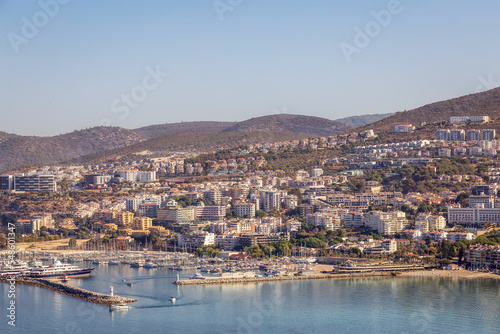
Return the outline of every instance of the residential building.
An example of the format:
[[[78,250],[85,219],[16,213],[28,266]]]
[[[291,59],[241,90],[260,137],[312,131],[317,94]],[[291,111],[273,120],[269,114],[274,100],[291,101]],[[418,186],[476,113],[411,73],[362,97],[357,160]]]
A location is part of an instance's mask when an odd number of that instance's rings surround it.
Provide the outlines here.
[[[235,204],[234,207],[234,214],[236,217],[249,218],[255,217],[256,210],[255,209],[255,205],[254,203],[250,203],[242,202],[243,203]]]

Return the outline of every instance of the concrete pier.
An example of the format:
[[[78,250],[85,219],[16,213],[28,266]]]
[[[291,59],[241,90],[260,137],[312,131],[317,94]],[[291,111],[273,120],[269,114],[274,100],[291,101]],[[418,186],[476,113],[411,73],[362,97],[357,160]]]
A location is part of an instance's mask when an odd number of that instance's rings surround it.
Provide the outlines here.
[[[391,276],[397,275],[400,273],[384,272],[373,272],[369,273],[336,274],[314,274],[299,276],[284,276],[262,277],[229,278],[215,277],[209,277],[202,279],[177,280],[172,284],[179,285],[207,285],[228,284],[251,283],[261,283],[285,281],[314,280],[312,279],[344,279],[368,277]]]
[[[109,305],[113,305],[119,303],[130,303],[138,300],[117,296],[112,296],[91,291],[48,280],[23,277],[15,277],[15,283],[40,287],[82,299],[92,303]],[[7,283],[8,282],[6,277],[0,277],[0,282]]]

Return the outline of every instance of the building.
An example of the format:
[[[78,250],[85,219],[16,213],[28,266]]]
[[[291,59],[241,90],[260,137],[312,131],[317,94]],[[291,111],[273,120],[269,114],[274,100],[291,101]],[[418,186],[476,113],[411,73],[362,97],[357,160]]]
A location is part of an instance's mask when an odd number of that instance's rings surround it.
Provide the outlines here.
[[[140,171],[138,174],[138,178],[137,180],[141,182],[148,182],[155,181],[157,180],[156,171]]]
[[[50,229],[54,228],[55,224],[54,220],[52,218],[52,214],[44,214],[40,216],[31,217],[30,222],[30,233],[37,233],[40,231],[41,227],[47,227],[45,228]]]
[[[118,212],[116,215],[116,220],[117,224],[123,227],[131,227],[133,222],[134,216],[135,216],[133,212],[125,211],[121,211],[123,212]]]
[[[179,234],[178,239],[178,247],[185,247],[198,248],[205,245],[215,245],[216,242],[214,233],[204,232],[200,232],[196,233],[184,234]]]
[[[190,222],[195,220],[196,214],[196,207],[192,206],[187,207],[175,207],[158,209],[157,216],[158,220],[162,221],[178,223],[183,222]]]
[[[136,169],[132,169],[128,170],[123,170],[119,172],[121,179],[122,177],[124,181],[135,182],[138,180],[138,170]]]
[[[363,227],[364,214],[361,210],[356,212],[350,212],[344,215],[344,226],[346,229],[355,228],[359,228]]]
[[[450,130],[450,135],[449,139],[452,141],[465,141],[465,130],[461,129],[452,129],[454,130]]]
[[[472,129],[466,131],[466,140],[469,141],[480,141],[481,139],[481,134],[480,130],[476,130]]]
[[[35,191],[41,191],[56,192],[56,184],[54,179],[54,175],[32,175],[28,176],[20,175],[15,175],[14,178],[14,189],[17,191],[24,191],[28,192]]]
[[[470,196],[469,197],[469,208],[494,208],[494,198],[496,198],[492,195],[472,195]]]
[[[218,190],[210,190],[212,191],[207,191],[203,192],[203,199],[213,204],[214,205],[220,205],[222,201],[222,195],[220,191]]]
[[[0,181],[1,181],[0,186],[0,190],[13,190],[14,188],[14,176],[12,175],[2,175]]]
[[[445,148],[441,148],[439,149],[438,150],[438,156],[441,157],[451,157],[451,153],[452,153],[451,149]]]
[[[201,205],[196,207],[195,208],[195,214],[197,219],[208,221],[219,221],[224,219],[226,215],[226,207],[224,206],[207,206]]]
[[[488,116],[452,116],[454,117],[450,117],[450,123],[459,123],[474,122],[481,123],[488,122],[490,121],[490,117]]]
[[[143,216],[145,217],[138,217],[134,218],[132,226],[133,231],[134,230],[147,230],[152,227],[152,222],[153,222],[152,218],[147,217]]]
[[[465,258],[466,266],[471,269],[479,269],[487,267],[491,269],[499,269],[500,265],[500,246],[482,245],[472,245],[465,250]]]
[[[500,208],[460,208],[448,207],[448,224],[472,225],[476,225],[480,226],[486,223],[491,222],[496,223],[500,223]]]
[[[280,192],[278,191],[263,191],[261,195],[263,210],[267,212],[272,212],[274,208],[280,209]]]
[[[140,203],[139,207],[137,212],[138,216],[143,217],[156,218],[157,216],[157,211],[158,207],[156,203]]]
[[[451,140],[450,139],[450,130],[445,130],[441,129],[436,131],[436,140],[445,141]]]
[[[380,234],[388,235],[392,235],[400,232],[405,229],[409,227],[409,222],[406,218],[406,214],[401,211],[384,212],[378,211],[371,211],[365,214],[364,225],[369,228],[376,231]]]
[[[313,169],[312,169],[310,174],[312,178],[313,177],[319,177],[323,175],[323,169],[319,168],[315,168]]]
[[[256,210],[255,209],[255,204],[253,203],[248,203],[242,202],[244,203],[239,203],[234,205],[234,214],[236,217],[249,218],[255,217]]]
[[[481,131],[481,139],[483,140],[490,141],[495,140],[496,134],[496,130],[494,129],[485,129]]]
[[[415,127],[411,124],[397,124],[399,125],[395,125],[395,132],[410,132],[415,130]]]

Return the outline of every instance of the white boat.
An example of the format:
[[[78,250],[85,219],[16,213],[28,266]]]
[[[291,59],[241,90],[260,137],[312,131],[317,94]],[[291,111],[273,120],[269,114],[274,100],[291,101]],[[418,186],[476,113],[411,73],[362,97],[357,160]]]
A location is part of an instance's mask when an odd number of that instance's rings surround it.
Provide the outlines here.
[[[172,295],[170,299],[172,303],[175,303],[176,302],[176,298],[173,296]]]
[[[94,268],[82,268],[74,265],[68,264],[64,264],[57,260],[55,260],[51,265],[37,268],[33,268],[30,272],[25,275],[36,278],[57,277],[64,275],[74,277],[84,277],[89,276]]]
[[[154,263],[150,262],[146,262],[143,266],[143,268],[150,269],[156,268],[159,266]]]
[[[113,310],[128,310],[132,308],[127,304],[123,302],[120,303],[112,305],[110,305],[110,309]]]
[[[191,279],[204,279],[204,277],[199,273],[194,274],[196,275],[191,276]]]

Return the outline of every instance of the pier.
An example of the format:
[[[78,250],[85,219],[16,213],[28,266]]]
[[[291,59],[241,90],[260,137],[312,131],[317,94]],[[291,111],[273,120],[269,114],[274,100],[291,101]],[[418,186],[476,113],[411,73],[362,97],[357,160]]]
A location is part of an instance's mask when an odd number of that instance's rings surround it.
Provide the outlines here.
[[[98,304],[111,305],[119,303],[130,303],[138,300],[114,295],[114,296],[95,292],[75,287],[49,280],[24,277],[15,277],[15,283],[45,288],[57,292],[85,300],[86,301]],[[4,277],[0,277],[0,282],[9,283],[8,278],[3,276]]]
[[[228,284],[251,283],[265,283],[269,282],[292,281],[323,279],[344,279],[368,277],[391,276],[395,276],[399,274],[394,272],[371,272],[367,273],[354,273],[332,274],[313,274],[298,276],[284,276],[262,277],[225,278],[223,277],[208,277],[201,279],[197,279],[177,280],[172,284],[179,285],[209,285]]]

